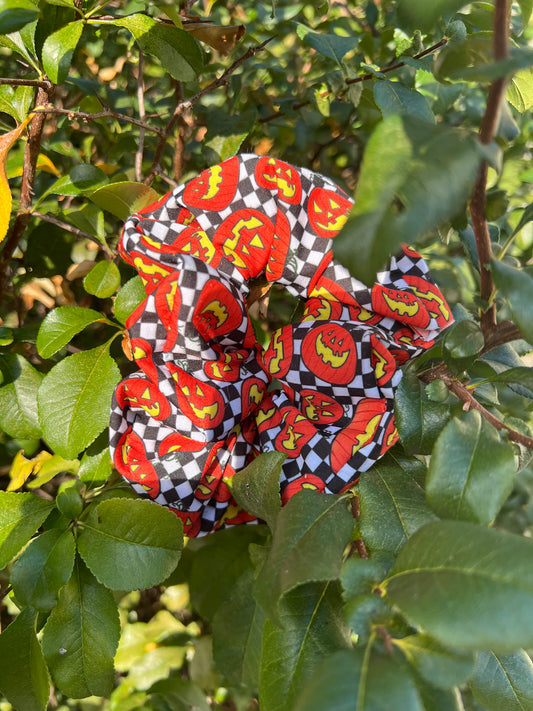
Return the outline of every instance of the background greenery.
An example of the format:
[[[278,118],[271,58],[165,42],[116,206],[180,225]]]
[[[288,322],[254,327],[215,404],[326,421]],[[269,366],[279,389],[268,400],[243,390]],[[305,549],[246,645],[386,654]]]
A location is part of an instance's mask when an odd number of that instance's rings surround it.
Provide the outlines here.
[[[285,711],[524,711],[533,709],[533,618],[532,469],[533,208],[531,204],[533,128],[532,0],[483,2],[407,0],[193,3],[61,0],[0,0],[0,237],[5,235],[0,256],[0,582],[1,586],[0,711],[47,709]],[[342,498],[303,490],[281,510],[277,487],[281,457],[266,454],[234,479],[234,497],[268,524],[223,531],[182,545],[181,524],[168,510],[138,499],[110,467],[106,431],[111,393],[119,378],[131,370],[123,323],[143,296],[138,277],[115,253],[123,219],[213,163],[244,150],[270,154],[329,175],[356,197],[356,208],[336,244],[336,256],[367,284],[402,240],[414,244],[428,260],[457,320],[437,346],[406,369],[395,403],[401,442]],[[290,318],[294,305],[284,292],[273,290],[267,317],[256,325],[265,336]],[[191,15],[213,21],[214,27],[181,24]]]

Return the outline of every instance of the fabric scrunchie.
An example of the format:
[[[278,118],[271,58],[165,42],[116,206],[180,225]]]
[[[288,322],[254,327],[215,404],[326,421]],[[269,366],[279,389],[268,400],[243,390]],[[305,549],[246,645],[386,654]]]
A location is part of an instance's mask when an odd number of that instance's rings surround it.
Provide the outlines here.
[[[304,486],[328,493],[342,493],[397,441],[392,398],[402,375],[399,366],[433,344],[434,337],[453,320],[449,308],[419,254],[405,245],[370,290],[332,259],[332,240],[345,223],[353,201],[328,178],[273,158],[241,154],[207,170],[127,220],[120,242],[120,253],[140,274],[148,296],[127,321],[133,355],[139,370],[119,383],[113,399],[110,428],[110,451],[116,468],[138,493],[172,509],[182,519],[187,536],[202,535],[221,527],[255,520],[235,504],[226,481],[263,451],[286,452],[280,483],[283,503]],[[305,300],[303,320],[275,331],[266,350],[257,343],[246,306],[250,280],[261,275],[286,287],[290,293]]]

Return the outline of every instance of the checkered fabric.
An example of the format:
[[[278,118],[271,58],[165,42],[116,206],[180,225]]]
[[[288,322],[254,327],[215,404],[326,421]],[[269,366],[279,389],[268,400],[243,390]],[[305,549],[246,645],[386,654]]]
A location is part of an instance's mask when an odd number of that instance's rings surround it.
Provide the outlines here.
[[[431,345],[436,335],[452,321],[451,313],[420,255],[405,245],[370,290],[332,259],[331,242],[345,223],[353,201],[328,178],[269,157],[239,155],[209,169],[127,220],[120,243],[121,254],[140,274],[148,296],[126,322],[138,371],[119,383],[113,399],[110,428],[111,455],[117,469],[139,494],[171,508],[183,521],[187,536],[203,535],[214,529],[255,520],[235,503],[225,482],[262,452],[277,451],[287,454],[280,482],[283,503],[302,487],[338,494],[356,482],[397,440],[393,411],[393,395],[402,375],[399,366]],[[303,320],[275,331],[265,350],[256,341],[246,305],[250,279],[263,275],[305,301]]]

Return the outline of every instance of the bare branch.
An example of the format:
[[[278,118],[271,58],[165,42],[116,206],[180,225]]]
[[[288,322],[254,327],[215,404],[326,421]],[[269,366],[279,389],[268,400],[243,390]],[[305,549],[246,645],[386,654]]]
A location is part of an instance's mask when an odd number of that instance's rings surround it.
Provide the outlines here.
[[[157,134],[160,136],[164,135],[164,130],[155,127],[145,122],[108,109],[100,112],[89,113],[67,109],[53,107],[51,104],[35,109],[35,113],[44,113],[66,115],[71,119],[79,119],[83,121],[93,121],[105,118],[113,118],[119,121],[137,126],[143,129]]]
[[[143,54],[142,50],[139,50],[139,54],[137,72],[138,70],[137,83],[137,95],[139,111],[139,119],[144,122],[146,115],[144,101],[143,59]],[[135,157],[135,178],[139,183],[142,179],[142,164],[144,149],[144,137],[146,129],[142,126],[139,131],[138,147]]]
[[[32,86],[45,89],[46,90],[52,90],[54,85],[48,80],[21,79],[15,78],[0,78],[0,85],[23,86]]]
[[[73,234],[78,238],[87,239],[95,243],[101,248],[112,258],[114,255],[112,251],[108,248],[106,244],[102,242],[97,238],[90,234],[76,227],[62,221],[51,215],[41,213],[37,211],[33,211],[31,215],[36,218],[43,220]]]

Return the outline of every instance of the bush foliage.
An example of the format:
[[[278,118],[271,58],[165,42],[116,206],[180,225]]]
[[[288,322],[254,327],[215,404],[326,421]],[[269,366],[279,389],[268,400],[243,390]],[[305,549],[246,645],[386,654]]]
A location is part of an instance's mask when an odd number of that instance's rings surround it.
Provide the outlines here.
[[[532,0],[466,3],[462,0],[330,0],[204,2],[200,7],[163,0],[0,0],[0,300],[0,581],[1,587],[0,710],[41,711],[47,709],[333,711],[525,711],[533,709],[533,621],[532,466],[533,222],[531,153],[533,146]],[[278,490],[280,455],[263,455],[233,480],[234,497],[267,524],[226,530],[183,544],[181,523],[170,511],[136,497],[112,468],[106,444],[110,397],[122,374],[131,371],[124,322],[144,296],[138,277],[116,254],[122,220],[205,168],[243,150],[272,155],[326,174],[355,196],[356,206],[334,249],[338,258],[368,284],[401,241],[414,244],[428,261],[454,312],[455,323],[434,348],[406,369],[395,401],[400,443],[343,497],[302,491],[281,508]],[[268,332],[288,322],[294,305],[282,291],[274,291],[262,329]]]

